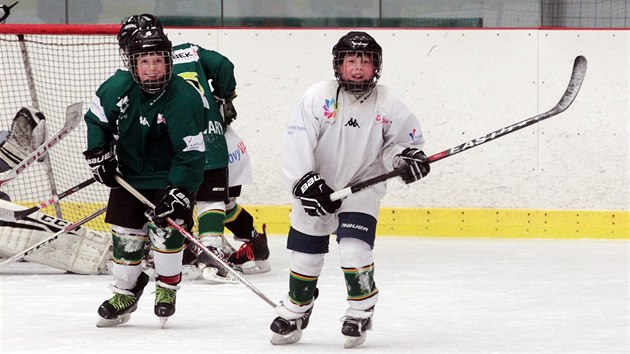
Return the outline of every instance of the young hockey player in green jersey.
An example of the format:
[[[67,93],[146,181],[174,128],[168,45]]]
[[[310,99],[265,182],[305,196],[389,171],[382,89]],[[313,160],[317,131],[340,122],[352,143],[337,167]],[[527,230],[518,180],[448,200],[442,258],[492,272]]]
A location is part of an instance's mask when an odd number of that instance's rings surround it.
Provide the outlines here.
[[[206,165],[205,180],[197,195],[197,209],[200,241],[240,271],[250,273],[269,271],[268,259],[269,253],[265,231],[258,233],[254,226],[253,218],[246,210],[236,203],[236,198],[240,195],[242,183],[247,183],[251,179],[248,159],[230,162],[228,175],[226,168],[228,164],[228,147],[236,149],[236,145],[226,146],[226,139],[239,143],[240,139],[229,125],[237,116],[232,101],[236,96],[235,90],[236,84],[233,65],[225,56],[190,43],[185,43],[173,47],[173,71],[199,90],[205,96],[208,106],[207,115],[208,123],[204,136],[206,147]],[[200,253],[197,262],[205,279],[218,282],[232,282],[236,281],[232,275],[204,253]],[[132,15],[124,23],[119,34],[119,41],[130,36],[137,28],[163,28],[158,18],[150,14]],[[224,226],[234,233],[235,239],[245,243],[236,252],[223,236]],[[229,186],[229,201],[226,196],[225,185]]]
[[[149,241],[153,250],[156,275],[156,292],[154,311],[164,325],[168,317],[174,314],[176,295],[181,280],[182,260],[185,237],[166,223],[166,217],[188,228],[193,223],[191,205],[204,177],[205,148],[202,131],[207,127],[202,96],[184,80],[172,73],[172,44],[162,30],[155,29],[137,30],[127,41],[123,57],[129,71],[119,70],[99,87],[85,116],[88,130],[87,150],[84,154],[96,180],[111,187],[105,221],[112,225],[113,241],[113,297],[102,303],[98,310],[100,318],[96,326],[103,327],[127,323],[150,277],[142,271],[141,265],[144,255],[144,244]],[[118,174],[157,206],[148,214],[144,204],[119,185],[114,178]],[[147,222],[146,214],[152,217],[153,222]]]

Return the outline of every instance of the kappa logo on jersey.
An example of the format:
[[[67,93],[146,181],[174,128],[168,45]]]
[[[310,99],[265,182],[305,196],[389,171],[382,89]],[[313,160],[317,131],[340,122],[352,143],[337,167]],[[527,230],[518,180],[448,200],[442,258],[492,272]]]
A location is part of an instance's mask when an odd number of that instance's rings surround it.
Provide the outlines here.
[[[356,119],[351,117],[348,121],[344,126],[348,126],[353,127],[360,128],[360,127],[357,120]]]
[[[166,122],[164,117],[163,114],[159,113],[157,117],[157,124],[165,124]]]
[[[139,123],[142,125],[146,125],[144,126],[150,127],[150,125],[147,118],[143,116],[140,116],[139,119]]]
[[[173,51],[172,57],[173,59],[173,64],[175,65],[183,63],[196,62],[199,58],[198,51],[198,47],[192,47]]]
[[[332,99],[326,99],[324,104],[322,108],[324,109],[324,116],[329,119],[333,119],[336,117],[337,109],[337,103],[334,98]]]
[[[187,136],[183,139],[186,145],[186,146],[183,150],[183,152],[192,151],[197,151],[204,152],[205,148],[204,141],[202,133],[200,133],[194,136]]]

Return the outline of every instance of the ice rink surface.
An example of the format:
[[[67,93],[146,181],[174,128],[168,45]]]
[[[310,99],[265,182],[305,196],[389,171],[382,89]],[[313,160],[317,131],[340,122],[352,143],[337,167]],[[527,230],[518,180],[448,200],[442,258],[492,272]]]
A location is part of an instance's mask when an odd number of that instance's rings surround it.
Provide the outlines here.
[[[359,353],[629,353],[629,241],[582,240],[441,239],[378,237],[375,250],[375,274],[381,297],[375,311],[374,327],[361,347],[344,350],[340,319],[346,308],[344,283],[334,241],[318,285],[320,292],[310,323],[299,343],[287,346],[271,346],[269,325],[276,316],[273,308],[243,285],[211,285],[193,281],[184,281],[177,297],[177,311],[163,330],[153,312],[153,282],[148,285],[137,310],[127,324],[111,328],[96,328],[97,306],[112,295],[107,286],[112,275],[84,276],[68,274],[37,264],[19,262],[6,267],[0,277],[1,312],[0,353],[169,353]],[[245,276],[258,289],[276,302],[283,298],[288,289],[289,252],[285,249],[286,236],[274,235],[270,238],[272,272]]]

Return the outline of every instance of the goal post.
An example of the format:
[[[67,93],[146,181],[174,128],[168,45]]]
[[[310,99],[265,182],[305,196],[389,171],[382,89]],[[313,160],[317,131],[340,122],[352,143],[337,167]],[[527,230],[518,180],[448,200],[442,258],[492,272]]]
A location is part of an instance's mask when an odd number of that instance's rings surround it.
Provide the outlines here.
[[[92,98],[98,86],[122,66],[116,38],[120,25],[20,25],[2,24],[0,28],[0,131],[9,131],[14,115],[23,107],[33,107],[44,113],[47,133],[49,137],[64,127],[67,106],[83,101],[83,113],[88,109]],[[87,130],[85,124],[81,124],[48,152],[48,156],[28,168],[13,181],[1,187],[1,191],[9,195],[13,203],[31,207],[64,191],[89,178],[91,173],[81,153],[85,150]],[[76,221],[95,212],[106,203],[109,189],[99,184],[94,184],[44,208],[43,212],[70,221]],[[88,226],[99,231],[108,229],[100,217]]]

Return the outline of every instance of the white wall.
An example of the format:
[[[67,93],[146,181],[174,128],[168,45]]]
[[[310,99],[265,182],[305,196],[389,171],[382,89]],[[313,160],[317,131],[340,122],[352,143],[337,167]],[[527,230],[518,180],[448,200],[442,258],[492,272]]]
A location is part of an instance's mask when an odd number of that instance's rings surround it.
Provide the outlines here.
[[[628,148],[629,144],[628,35],[627,31],[502,30],[390,30],[368,29],[384,49],[384,69],[381,83],[395,88],[421,121],[427,141],[425,152],[430,155],[548,110],[557,103],[568,83],[574,58],[584,54],[589,65],[584,84],[575,102],[565,113],[492,142],[435,163],[427,179],[409,186],[391,180],[383,205],[406,207],[467,207],[602,210],[627,210],[629,203]],[[331,48],[347,30],[274,30],[248,29],[212,30],[169,29],[169,36],[174,43],[191,42],[216,50],[230,58],[236,66],[238,98],[235,102],[239,117],[233,126],[246,141],[253,160],[254,184],[245,187],[242,204],[288,205],[291,197],[283,184],[280,163],[283,152],[280,142],[288,119],[303,91],[314,82],[333,79]]]

